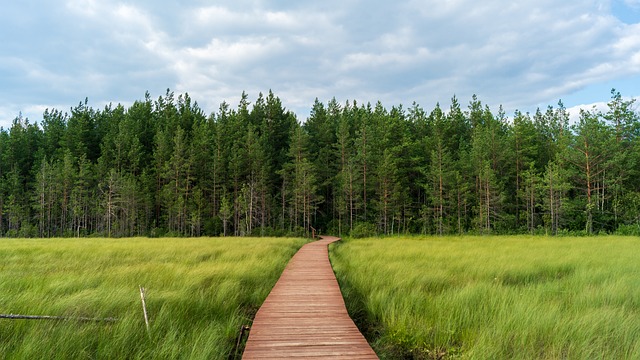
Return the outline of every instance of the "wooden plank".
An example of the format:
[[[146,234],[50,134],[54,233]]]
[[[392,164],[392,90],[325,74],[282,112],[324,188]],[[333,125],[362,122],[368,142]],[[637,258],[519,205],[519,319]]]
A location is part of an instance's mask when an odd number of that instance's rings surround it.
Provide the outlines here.
[[[339,287],[328,258],[328,244],[341,239],[334,237],[321,237],[321,240],[304,245],[290,261],[283,273],[255,317],[243,355],[243,359],[275,359],[292,358],[315,359],[379,359],[348,315]]]

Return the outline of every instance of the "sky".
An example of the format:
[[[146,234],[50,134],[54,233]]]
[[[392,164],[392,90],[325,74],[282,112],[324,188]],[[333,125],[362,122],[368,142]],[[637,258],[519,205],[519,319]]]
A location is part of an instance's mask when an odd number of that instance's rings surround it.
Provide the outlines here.
[[[147,90],[154,100],[170,89],[177,94],[188,93],[207,114],[216,111],[223,100],[235,107],[244,90],[251,100],[270,90],[304,122],[316,97],[324,103],[335,97],[341,103],[352,99],[361,103],[381,101],[386,107],[402,104],[407,107],[416,102],[429,111],[437,102],[447,109],[454,94],[465,108],[474,93],[494,111],[502,104],[508,115],[517,109],[526,113],[562,102],[575,114],[578,108],[606,104],[614,87],[626,98],[640,97],[640,0],[522,0],[511,2],[500,0],[397,0],[393,1],[359,0],[290,1],[260,0],[209,1],[23,0],[5,2],[0,16],[0,127],[8,128],[18,115],[40,122],[45,108],[68,111],[86,98],[94,109],[121,102],[126,106],[143,98]]]

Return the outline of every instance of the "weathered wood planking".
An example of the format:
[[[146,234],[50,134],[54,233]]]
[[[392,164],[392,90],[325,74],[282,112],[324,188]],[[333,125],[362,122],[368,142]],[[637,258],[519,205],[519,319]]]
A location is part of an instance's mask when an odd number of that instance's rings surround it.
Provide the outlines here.
[[[255,317],[243,355],[243,359],[284,359],[288,358],[321,359],[379,359],[348,315],[339,287],[328,258],[328,245],[340,238],[324,236],[321,240],[307,244],[292,258],[281,276]]]

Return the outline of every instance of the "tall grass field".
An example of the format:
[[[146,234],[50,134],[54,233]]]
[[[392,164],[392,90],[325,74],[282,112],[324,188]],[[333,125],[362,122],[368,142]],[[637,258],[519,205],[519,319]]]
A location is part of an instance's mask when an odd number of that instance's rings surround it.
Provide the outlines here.
[[[360,239],[332,245],[331,259],[350,312],[360,326],[381,358],[456,359],[640,359],[640,237],[553,238],[519,236],[515,237],[468,237]]]
[[[0,359],[227,359],[232,352],[241,325],[251,323],[252,316],[265,299],[292,255],[306,242],[302,239],[246,238],[214,238],[154,239],[137,238],[133,239],[80,239],[0,240],[0,314],[14,314],[101,318],[118,318],[114,323],[41,320],[14,320],[0,319]],[[142,308],[139,284],[146,289],[146,302],[150,323],[150,332],[146,331]]]

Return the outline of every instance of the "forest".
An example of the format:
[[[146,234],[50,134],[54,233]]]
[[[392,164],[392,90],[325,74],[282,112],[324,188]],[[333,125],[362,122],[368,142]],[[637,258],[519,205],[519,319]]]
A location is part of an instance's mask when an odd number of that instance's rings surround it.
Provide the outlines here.
[[[582,110],[576,123],[569,122],[569,114],[562,102],[531,114],[517,111],[508,117],[501,107],[494,112],[474,95],[465,106],[454,96],[449,105],[426,110],[415,103],[409,107],[331,100],[326,103],[316,100],[306,121],[301,121],[270,91],[251,102],[244,92],[236,108],[224,102],[215,113],[206,114],[190,96],[170,91],[154,100],[148,93],[130,106],[110,105],[102,109],[91,108],[87,99],[67,111],[48,109],[37,123],[18,115],[9,129],[0,129],[0,237],[259,236],[287,235],[306,236],[314,228],[323,233],[357,236],[397,234],[588,234],[607,233],[640,234],[640,121],[633,102],[612,89],[606,111]]]

